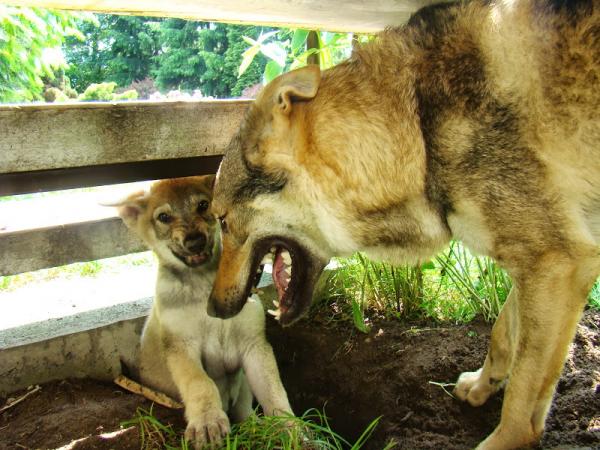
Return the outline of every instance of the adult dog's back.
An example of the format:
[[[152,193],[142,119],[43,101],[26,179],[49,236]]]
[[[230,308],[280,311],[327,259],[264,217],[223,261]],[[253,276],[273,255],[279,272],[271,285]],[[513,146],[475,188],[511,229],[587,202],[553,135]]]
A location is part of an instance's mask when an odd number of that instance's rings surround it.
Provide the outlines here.
[[[556,2],[531,0],[437,5],[420,10],[405,27],[385,31],[373,42],[358,49],[348,61],[322,73],[312,66],[283,75],[265,87],[226,152],[215,187],[214,209],[224,225],[223,255],[211,297],[211,309],[226,318],[242,308],[262,257],[271,250],[279,267],[288,267],[280,259],[286,249],[291,255],[291,277],[275,276],[280,296],[277,314],[283,324],[294,322],[307,308],[318,275],[330,257],[362,250],[375,257],[396,262],[423,260],[442,248],[451,237],[461,239],[473,250],[494,257],[510,274],[515,284],[493,329],[489,353],[481,370],[461,374],[456,389],[457,397],[479,406],[508,381],[499,427],[480,445],[481,449],[509,449],[531,444],[540,437],[563,362],[589,292],[600,270],[600,1]]]

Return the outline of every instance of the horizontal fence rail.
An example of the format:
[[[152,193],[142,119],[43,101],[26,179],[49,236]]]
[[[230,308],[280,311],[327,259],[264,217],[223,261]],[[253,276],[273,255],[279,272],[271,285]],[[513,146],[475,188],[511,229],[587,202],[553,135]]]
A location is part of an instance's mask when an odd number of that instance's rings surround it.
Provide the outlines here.
[[[215,173],[222,154],[232,136],[236,131],[249,104],[249,99],[216,101],[170,102],[74,103],[64,104],[0,106],[0,196],[143,180]]]
[[[0,173],[24,172],[165,159],[220,155],[237,129],[250,102],[246,100],[223,101],[88,103],[0,106]]]
[[[120,218],[115,217],[106,219],[35,229],[0,233],[0,245],[2,256],[0,260],[0,276],[6,276],[46,268],[59,266],[75,262],[81,262],[123,255],[147,250],[146,246],[132,233],[125,226]]]
[[[83,2],[79,0],[4,0],[7,4],[53,8],[151,16],[174,17],[205,21],[240,23],[297,28],[368,33],[378,32],[387,26],[404,24],[416,9],[440,0],[252,0],[179,0],[175,2],[164,0],[97,0],[90,2]]]

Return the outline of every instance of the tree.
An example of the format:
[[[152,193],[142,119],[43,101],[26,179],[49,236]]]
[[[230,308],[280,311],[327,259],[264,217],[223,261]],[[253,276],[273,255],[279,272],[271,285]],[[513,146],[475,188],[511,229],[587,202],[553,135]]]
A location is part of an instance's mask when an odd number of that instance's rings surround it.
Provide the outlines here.
[[[127,16],[122,16],[99,14],[93,22],[83,22],[79,24],[85,39],[79,40],[72,38],[68,39],[65,48],[66,58],[70,66],[67,72],[74,88],[81,92],[94,83],[101,83],[107,81],[113,82],[122,87],[149,77],[153,69],[154,59],[158,54],[160,49],[159,35],[160,19],[147,17]]]
[[[61,56],[60,47],[67,36],[81,36],[77,29],[77,14],[36,8],[23,8],[0,5],[0,102],[11,102],[41,100],[44,87],[43,78],[53,79],[56,71],[65,67],[65,62]]]
[[[261,32],[258,27],[183,21],[179,19],[167,19],[161,25],[161,33],[162,51],[156,59],[157,67],[155,74],[157,84],[162,90],[177,89],[191,90],[200,89],[206,96],[225,97],[238,96],[244,88],[260,82],[262,72],[266,63],[266,58],[257,58],[242,78],[238,78],[238,69],[246,46],[242,39],[243,34],[256,36]]]

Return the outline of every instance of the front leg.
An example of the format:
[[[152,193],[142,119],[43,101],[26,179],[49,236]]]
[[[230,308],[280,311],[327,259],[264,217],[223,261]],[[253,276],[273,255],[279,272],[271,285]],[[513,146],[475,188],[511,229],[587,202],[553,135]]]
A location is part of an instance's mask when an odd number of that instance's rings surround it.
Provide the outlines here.
[[[586,302],[587,295],[596,277],[598,260],[553,253],[540,257],[534,266],[527,266],[514,277],[517,295],[514,299],[515,319],[513,332],[515,337],[509,375],[509,379],[504,398],[500,423],[493,433],[478,446],[478,450],[503,450],[521,448],[536,444],[541,436],[556,384],[559,378],[569,346],[574,336],[577,325]]]
[[[280,378],[279,372],[272,348],[266,340],[262,338],[249,346],[243,357],[243,367],[247,378],[253,393],[261,406],[265,415],[294,415],[289,403],[287,395]]]
[[[195,448],[200,448],[209,443],[219,442],[230,430],[229,420],[223,409],[219,391],[213,380],[208,376],[201,365],[199,358],[200,352],[195,346],[190,348],[183,339],[172,333],[162,331],[162,340],[167,364],[185,406],[185,415],[188,423],[185,434],[186,439],[194,444]]]

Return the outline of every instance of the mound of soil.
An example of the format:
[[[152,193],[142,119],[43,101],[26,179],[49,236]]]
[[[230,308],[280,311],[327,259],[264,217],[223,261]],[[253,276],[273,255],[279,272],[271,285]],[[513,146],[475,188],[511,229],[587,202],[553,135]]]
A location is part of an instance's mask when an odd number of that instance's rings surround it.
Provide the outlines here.
[[[330,327],[305,321],[288,329],[282,329],[274,323],[269,323],[268,334],[277,355],[283,380],[295,412],[324,407],[333,429],[352,442],[374,418],[383,417],[365,448],[379,450],[392,439],[400,449],[471,449],[494,429],[499,420],[501,405],[500,394],[478,409],[453,399],[444,389],[444,384],[454,382],[461,371],[479,368],[485,356],[490,332],[490,325],[478,322],[463,326],[408,325],[395,322],[382,322],[374,325],[369,335],[360,334],[350,328]],[[121,422],[133,418],[137,407],[150,408],[150,402],[110,384],[91,380],[67,380],[43,385],[40,391],[0,414],[0,449],[31,448],[58,448],[79,440],[68,449],[140,449],[139,431],[134,428],[113,435]],[[600,313],[588,311],[580,325],[559,385],[542,443],[542,448],[600,448]],[[154,405],[154,416],[178,429],[186,427],[181,413]]]

